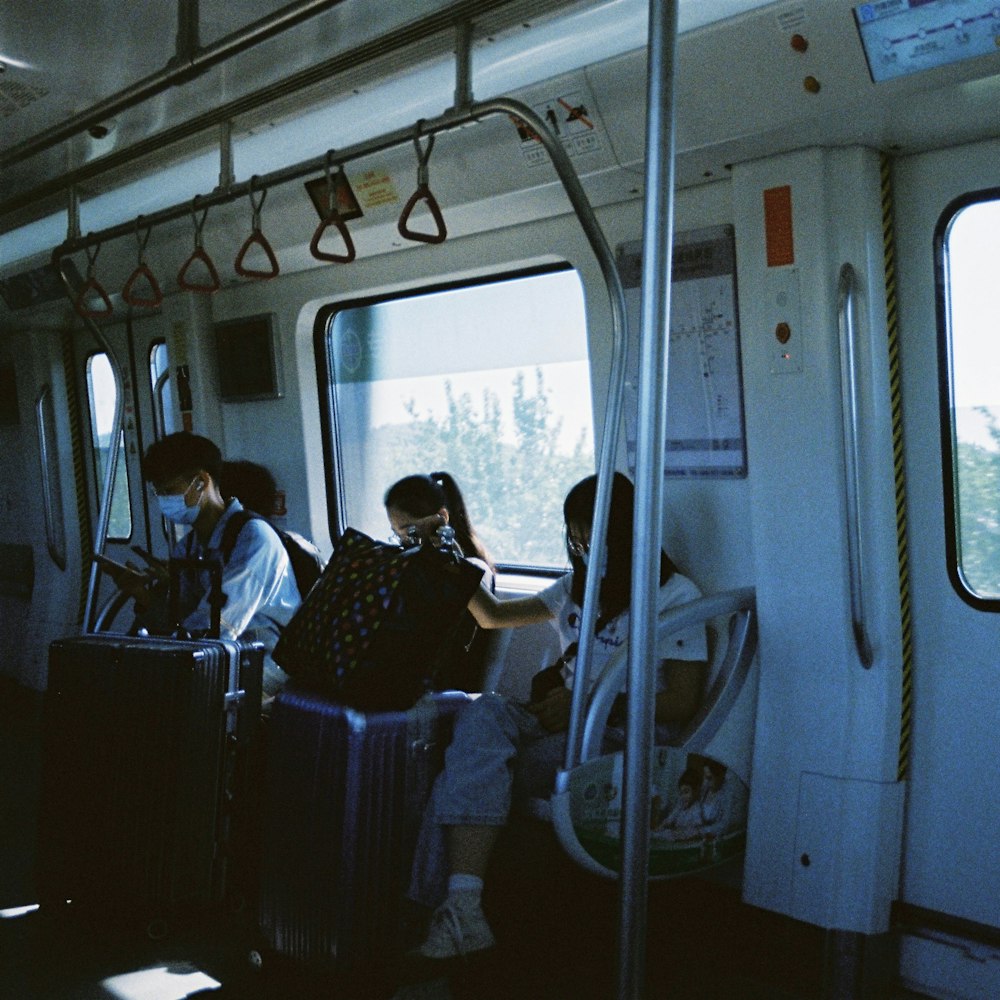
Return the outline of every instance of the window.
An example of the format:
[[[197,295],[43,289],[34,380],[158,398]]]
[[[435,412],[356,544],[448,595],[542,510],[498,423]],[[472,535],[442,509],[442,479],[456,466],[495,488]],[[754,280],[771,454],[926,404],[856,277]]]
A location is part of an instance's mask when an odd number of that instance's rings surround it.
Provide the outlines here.
[[[87,381],[91,423],[91,438],[93,446],[93,466],[99,506],[105,481],[117,396],[117,392],[110,363],[106,354],[98,352],[89,358],[87,364]],[[123,432],[119,438],[116,459],[116,468],[107,538],[117,540],[126,540],[131,537],[132,527],[127,464],[125,458],[125,442]]]
[[[962,198],[947,209],[939,226],[936,246],[940,270],[938,293],[941,339],[943,453],[948,524],[949,570],[960,595],[975,606],[1000,608],[1000,336],[997,328],[995,291],[1000,281],[1000,192],[995,191]]]
[[[150,383],[152,398],[152,410],[154,426],[154,439],[159,439],[177,429],[173,425],[173,410],[168,404],[169,377],[169,366],[167,346],[164,341],[156,341],[151,345],[149,357]]]
[[[576,272],[563,269],[338,306],[321,317],[320,359],[329,387],[328,430],[341,526],[348,525],[383,539],[389,531],[382,500],[386,488],[406,474],[443,470],[452,474],[462,489],[473,524],[498,564],[555,569],[567,565],[562,539],[562,500],[571,485],[594,470],[592,411],[583,294]]]

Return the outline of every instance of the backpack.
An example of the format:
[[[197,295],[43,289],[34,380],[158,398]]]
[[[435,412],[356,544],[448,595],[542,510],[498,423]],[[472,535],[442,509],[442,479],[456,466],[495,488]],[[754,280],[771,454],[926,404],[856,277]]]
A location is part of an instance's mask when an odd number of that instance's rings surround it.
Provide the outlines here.
[[[224,564],[228,562],[240,531],[249,520],[254,519],[265,522],[278,535],[287,553],[301,598],[304,599],[323,571],[325,562],[319,550],[312,542],[295,532],[288,531],[277,526],[263,516],[249,510],[244,509],[231,515],[225,527],[220,546],[222,557]]]

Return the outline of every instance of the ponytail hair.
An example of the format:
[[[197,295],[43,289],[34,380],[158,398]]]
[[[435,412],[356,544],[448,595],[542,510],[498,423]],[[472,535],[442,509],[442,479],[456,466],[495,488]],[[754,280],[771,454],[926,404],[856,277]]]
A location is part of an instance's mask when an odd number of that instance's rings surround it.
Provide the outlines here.
[[[456,540],[464,555],[482,560],[494,571],[495,567],[492,559],[471,524],[462,494],[454,478],[448,472],[438,471],[428,475],[418,474],[407,476],[393,484],[385,493],[384,506],[397,508],[416,518],[428,517],[443,508],[448,511],[450,527],[454,528]]]

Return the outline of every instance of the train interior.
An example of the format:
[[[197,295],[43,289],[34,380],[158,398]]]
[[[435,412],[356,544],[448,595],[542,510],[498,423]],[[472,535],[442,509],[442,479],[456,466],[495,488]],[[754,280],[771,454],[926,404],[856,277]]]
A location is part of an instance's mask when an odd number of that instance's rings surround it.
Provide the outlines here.
[[[0,11],[0,649],[0,998],[175,1000],[188,996],[594,997],[618,995],[688,998],[934,997],[973,1000],[1000,995],[1000,787],[993,723],[999,712],[1000,355],[994,347],[1000,192],[1000,7],[984,0],[421,0],[386,6],[355,0],[186,0],[140,5],[15,0]],[[687,745],[723,762],[746,786],[744,840],[736,857],[648,885],[635,970],[630,971],[619,880],[577,866],[537,817],[514,825],[498,850],[497,950],[436,975],[397,970],[342,990],[282,963],[253,967],[258,932],[252,903],[194,916],[159,930],[45,920],[34,879],[48,645],[60,636],[129,624],[91,553],[134,560],[136,547],[164,557],[172,538],[142,480],[141,454],[155,438],[186,428],[214,439],[229,459],[264,463],[278,486],[268,515],[329,553],[347,525],[386,539],[382,493],[395,476],[455,463],[475,522],[498,564],[498,595],[536,593],[567,566],[560,502],[569,484],[605,463],[656,489],[648,514],[672,559],[706,595],[752,594],[756,644],[733,689],[715,685],[711,734]],[[548,624],[498,633],[483,684],[518,699],[560,651]],[[649,322],[668,303],[669,337]]]

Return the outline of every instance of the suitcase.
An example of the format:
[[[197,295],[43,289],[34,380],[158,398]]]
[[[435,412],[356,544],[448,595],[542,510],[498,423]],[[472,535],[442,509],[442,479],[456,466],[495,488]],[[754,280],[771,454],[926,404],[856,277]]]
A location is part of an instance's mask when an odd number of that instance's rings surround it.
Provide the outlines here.
[[[92,634],[55,640],[49,649],[49,685],[44,708],[41,795],[37,881],[41,900],[52,905],[68,900],[104,912],[160,918],[179,908],[219,903],[232,887],[234,858],[253,854],[248,792],[253,788],[248,775],[260,722],[263,646],[231,640],[209,639],[187,640]]]
[[[262,963],[281,955],[301,970],[371,983],[403,950],[408,907],[405,899],[417,836],[433,780],[441,768],[455,712],[471,698],[460,691],[425,695],[410,711],[362,713],[303,691],[287,690],[278,695],[272,712],[265,800],[262,809],[263,838],[259,914],[262,949],[254,957]]]

